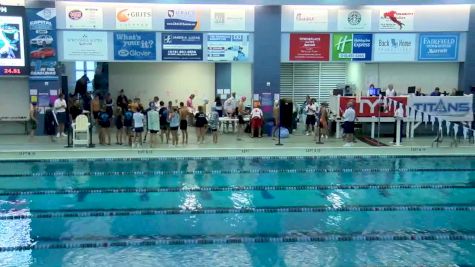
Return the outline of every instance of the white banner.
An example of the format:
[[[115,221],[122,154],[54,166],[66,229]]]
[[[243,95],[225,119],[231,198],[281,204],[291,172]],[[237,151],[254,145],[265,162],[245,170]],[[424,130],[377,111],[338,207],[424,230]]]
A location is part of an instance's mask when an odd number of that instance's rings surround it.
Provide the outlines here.
[[[371,19],[372,11],[367,9],[363,10],[338,10],[338,31],[362,31],[371,32]]]
[[[374,34],[373,49],[373,60],[376,61],[415,61],[416,45],[416,34]]]
[[[324,31],[328,31],[328,10],[324,9],[295,9],[293,17],[294,17],[293,23],[293,27],[294,31],[315,32]]]
[[[249,57],[249,34],[247,33],[240,34],[222,33],[208,33],[207,39],[208,53],[207,61],[247,61]]]
[[[103,29],[103,12],[102,7],[77,6],[76,6],[66,6],[66,28],[71,29]]]
[[[418,113],[422,112],[429,115],[437,117],[439,120],[454,121],[473,121],[473,99],[472,95],[468,96],[413,96],[408,98],[408,106],[418,111]]]
[[[106,60],[108,59],[108,45],[107,32],[81,31],[63,31],[63,50],[64,60],[80,60],[82,61],[89,60],[93,61]]]
[[[211,12],[210,30],[215,30],[240,31],[244,31],[246,27],[245,21],[246,11],[245,9],[233,8],[235,9],[212,9]]]
[[[380,10],[379,27],[380,31],[414,31],[414,19],[415,13],[414,9],[403,8],[395,7],[390,7],[382,6]]]
[[[133,7],[129,8],[125,7],[116,8],[116,17],[115,15],[116,23],[116,29],[131,30],[131,29],[138,30],[152,30],[152,9],[147,7]]]

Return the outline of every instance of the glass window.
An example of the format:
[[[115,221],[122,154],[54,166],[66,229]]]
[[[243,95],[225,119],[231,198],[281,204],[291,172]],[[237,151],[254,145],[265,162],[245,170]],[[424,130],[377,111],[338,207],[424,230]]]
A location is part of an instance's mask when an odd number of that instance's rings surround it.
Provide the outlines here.
[[[84,70],[84,61],[77,61],[75,62],[76,66],[76,70]]]
[[[93,61],[87,61],[86,64],[86,69],[89,70],[94,70],[95,68],[95,62]]]

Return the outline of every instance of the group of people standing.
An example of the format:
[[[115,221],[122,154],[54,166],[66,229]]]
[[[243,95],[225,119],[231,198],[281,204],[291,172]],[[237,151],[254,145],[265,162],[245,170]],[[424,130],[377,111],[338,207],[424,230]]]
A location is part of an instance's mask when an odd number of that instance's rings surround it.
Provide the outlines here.
[[[306,115],[305,124],[306,125],[305,129],[305,133],[307,136],[312,135],[314,136],[314,139],[321,138],[328,138],[328,126],[329,114],[328,107],[326,103],[321,103],[317,106],[316,99],[311,97],[307,95],[306,99],[302,106],[302,113]],[[319,131],[315,131],[316,125]]]

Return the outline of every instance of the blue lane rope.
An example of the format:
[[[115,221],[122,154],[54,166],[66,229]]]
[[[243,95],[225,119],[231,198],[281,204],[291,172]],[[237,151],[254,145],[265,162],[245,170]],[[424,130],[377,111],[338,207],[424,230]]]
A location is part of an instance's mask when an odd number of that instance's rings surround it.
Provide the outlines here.
[[[173,192],[191,192],[214,191],[256,191],[261,190],[280,191],[295,190],[299,191],[308,190],[358,190],[377,189],[381,190],[400,189],[468,189],[475,188],[475,184],[369,184],[339,185],[318,185],[264,186],[207,186],[185,187],[166,187],[144,188],[103,188],[49,189],[4,190],[0,190],[0,196],[23,195],[51,195],[68,194],[91,193],[95,194],[118,193],[150,193]]]
[[[230,214],[247,213],[251,214],[258,213],[313,213],[336,212],[373,212],[418,211],[468,211],[472,212],[475,211],[475,205],[463,205],[455,204],[453,205],[393,205],[371,206],[345,206],[341,207],[323,206],[313,206],[305,207],[299,206],[295,207],[291,206],[283,207],[267,207],[245,208],[215,208],[193,209],[113,209],[75,210],[23,210],[4,212],[0,213],[0,220],[14,220],[35,218],[39,219],[58,218],[96,217],[129,216],[171,215],[196,214]]]
[[[206,170],[184,171],[174,170],[176,171],[95,171],[73,172],[67,172],[59,171],[55,172],[4,174],[0,174],[0,177],[23,177],[54,176],[114,176],[137,175],[184,175],[207,174],[257,174],[280,173],[355,173],[368,172],[372,173],[395,172],[471,172],[475,171],[475,168],[458,168],[460,169],[444,168],[439,169],[431,168],[402,168],[398,169],[390,168],[368,169],[362,168],[363,169],[337,168],[303,168],[299,169],[254,169],[244,170],[240,169],[226,170]]]
[[[475,240],[475,233],[441,232],[417,233],[408,232],[404,233],[391,233],[363,234],[359,233],[353,234],[325,234],[314,232],[308,232],[296,234],[289,234],[270,236],[243,236],[218,238],[205,236],[201,237],[187,238],[180,238],[156,236],[152,236],[140,239],[114,240],[104,240],[84,242],[75,241],[73,242],[66,242],[60,241],[53,243],[44,243],[40,242],[25,246],[7,247],[0,247],[0,252],[22,251],[27,250],[62,249],[93,248],[126,247],[172,245],[223,244],[269,243],[284,243],[307,242],[339,242],[362,241],[444,241],[450,240],[452,241]]]

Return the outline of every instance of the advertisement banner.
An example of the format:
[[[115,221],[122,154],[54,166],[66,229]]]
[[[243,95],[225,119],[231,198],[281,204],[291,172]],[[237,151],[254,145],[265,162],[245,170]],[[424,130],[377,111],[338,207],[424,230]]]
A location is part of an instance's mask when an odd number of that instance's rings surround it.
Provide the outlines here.
[[[362,31],[371,32],[371,22],[372,22],[371,18],[372,12],[369,10],[363,9],[365,10],[338,10],[338,14],[337,27],[338,31]]]
[[[103,12],[102,7],[82,6],[66,6],[66,28],[71,29],[103,29]]]
[[[107,32],[81,31],[63,31],[63,54],[65,60],[95,61],[106,60],[108,59],[108,47]]]
[[[380,31],[414,31],[414,19],[415,13],[414,9],[412,9],[393,7],[395,8],[382,6],[380,11],[379,26]]]
[[[156,60],[156,36],[155,32],[114,32],[114,60]]]
[[[57,63],[57,47],[56,24],[56,8],[35,8],[33,9],[27,9],[28,27],[29,32],[30,64],[30,74],[33,78],[34,76],[44,78],[53,78],[57,79],[56,67]]]
[[[324,9],[295,9],[294,14],[293,27],[294,31],[316,32],[323,31],[328,31],[328,10]]]
[[[419,43],[419,54],[418,59],[422,61],[454,61],[458,59],[459,34],[420,34]]]
[[[245,18],[246,14],[246,10],[243,8],[234,8],[232,9],[211,9],[211,14],[210,29],[214,31],[244,31],[246,27]]]
[[[290,33],[290,53],[289,59],[292,61],[329,61],[329,56],[330,34],[302,34]]]
[[[379,117],[377,116],[384,117],[394,117],[395,108],[387,108],[381,112],[379,108],[380,107],[385,105],[380,101],[379,97],[361,97],[357,99],[356,97],[339,97],[339,106],[340,116],[343,114],[347,107],[347,105],[350,101],[353,102],[353,107],[355,110],[357,118],[360,117],[374,117],[372,116]],[[389,99],[392,99],[406,106],[408,99],[407,97],[389,97]],[[405,117],[408,114],[404,114]]]
[[[120,8],[116,8],[116,29],[131,30],[131,29],[136,30],[152,30],[152,9],[147,7],[136,7],[126,8],[122,7]]]
[[[372,34],[362,34],[340,33],[333,34],[332,49],[332,60],[337,61],[370,61],[372,57]]]
[[[207,57],[208,61],[247,61],[249,56],[249,34],[243,34],[221,33],[209,33],[207,39],[208,53]]]
[[[374,56],[374,61],[415,61],[416,41],[416,34],[374,34],[374,39],[373,43],[374,51],[373,58]]]
[[[440,119],[448,121],[473,121],[473,96],[418,96],[416,97],[409,97],[408,103],[410,107],[411,107],[418,111],[423,112],[429,115],[438,117]]]
[[[177,9],[169,9],[167,12],[167,16],[164,20],[164,26],[165,30],[181,30],[194,31],[192,30],[198,31],[200,28],[200,21],[198,11],[191,9],[175,8]]]
[[[187,61],[199,61],[203,60],[203,33],[162,33],[162,60],[167,61],[178,61],[182,60]]]
[[[20,6],[0,6],[0,76],[9,75],[27,75],[25,48],[25,31],[24,26],[25,8]]]

